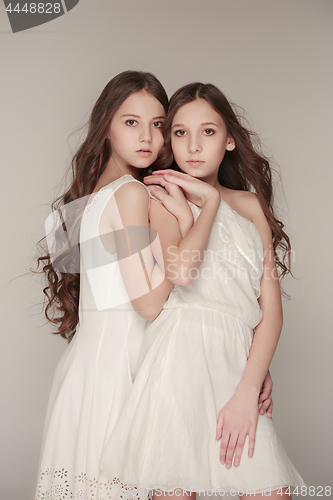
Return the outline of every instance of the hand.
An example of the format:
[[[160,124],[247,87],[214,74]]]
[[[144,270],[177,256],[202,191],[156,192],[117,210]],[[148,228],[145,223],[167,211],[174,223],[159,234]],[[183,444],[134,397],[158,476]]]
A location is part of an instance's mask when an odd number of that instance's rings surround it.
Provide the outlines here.
[[[221,464],[225,464],[227,468],[231,467],[234,454],[235,452],[234,465],[237,466],[240,464],[241,456],[244,446],[246,436],[249,435],[249,445],[248,456],[251,458],[254,452],[256,430],[258,415],[258,394],[245,389],[238,389],[234,395],[222,409],[219,414],[217,423],[216,440],[221,439],[220,452],[220,460]]]
[[[157,183],[163,185],[162,182],[164,181],[175,184],[181,187],[188,201],[192,202],[199,207],[203,207],[206,201],[210,198],[215,196],[220,200],[220,195],[217,189],[209,184],[184,173],[175,171],[171,169],[166,169],[153,172],[153,175],[144,178],[144,182],[148,184]],[[158,182],[155,179],[158,179]]]
[[[266,412],[268,418],[271,418],[272,415],[273,403],[271,395],[273,386],[273,383],[271,377],[270,372],[268,371],[263,383],[259,397],[258,404],[262,403],[262,404],[259,410],[259,414],[262,415]]]
[[[144,182],[148,184],[158,184],[164,187],[167,193],[153,185],[151,185],[150,189],[152,193],[155,197],[161,201],[168,211],[178,219],[179,219],[185,214],[192,213],[186,198],[183,193],[181,189],[178,185],[168,182],[161,176],[155,176],[151,179],[150,179],[151,176],[144,178]]]
[[[159,182],[163,185],[167,192],[164,191],[155,186],[151,185],[150,189],[153,195],[159,200],[160,200],[167,210],[177,219],[182,239],[186,236],[193,225],[194,219],[192,211],[185,196],[184,195],[180,187],[175,184],[169,183],[162,178]]]

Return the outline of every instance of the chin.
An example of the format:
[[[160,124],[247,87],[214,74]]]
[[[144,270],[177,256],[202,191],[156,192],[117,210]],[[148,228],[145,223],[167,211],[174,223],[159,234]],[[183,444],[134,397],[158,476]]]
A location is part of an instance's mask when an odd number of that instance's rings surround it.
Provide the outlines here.
[[[188,165],[186,169],[181,168],[182,172],[187,174],[193,177],[201,179],[202,178],[206,176],[206,174],[202,172],[198,171],[198,169],[193,168],[189,168]]]
[[[150,167],[155,160],[151,161],[139,162],[132,163],[132,167],[133,167],[139,170],[142,170],[147,168]]]

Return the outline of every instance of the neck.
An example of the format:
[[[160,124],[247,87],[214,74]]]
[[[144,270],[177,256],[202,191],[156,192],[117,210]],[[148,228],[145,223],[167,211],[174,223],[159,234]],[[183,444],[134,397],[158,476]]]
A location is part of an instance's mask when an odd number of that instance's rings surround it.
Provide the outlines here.
[[[222,191],[223,189],[221,185],[218,180],[218,178],[216,175],[212,174],[213,175],[200,179],[201,180],[209,184],[218,190],[221,195],[222,195]]]
[[[135,179],[140,180],[140,171],[136,168],[125,164],[120,161],[112,156],[111,156],[102,175],[106,178],[115,179],[119,178],[125,175],[132,175]]]

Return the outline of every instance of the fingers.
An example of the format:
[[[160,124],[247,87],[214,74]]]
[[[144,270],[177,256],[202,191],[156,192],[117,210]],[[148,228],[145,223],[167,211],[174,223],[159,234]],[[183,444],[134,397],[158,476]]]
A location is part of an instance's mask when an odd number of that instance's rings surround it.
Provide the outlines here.
[[[271,392],[273,391],[267,392],[266,391],[261,393],[260,393],[258,401],[258,405],[259,404],[270,398],[271,398]]]
[[[225,459],[225,462],[226,468],[231,468],[234,454],[238,438],[238,435],[236,434],[231,434],[230,437],[227,447]]]
[[[167,183],[169,182],[164,181],[163,186],[159,186],[161,183],[158,182],[157,185],[151,185],[147,186],[148,188],[159,200],[164,201],[168,198],[172,197],[180,201],[182,200],[187,202],[186,198],[181,188],[175,184]],[[166,193],[160,188],[162,187],[168,192]]]
[[[185,177],[190,177],[189,175],[182,172],[179,172],[175,170],[171,169],[165,169],[163,170],[159,170],[152,172],[152,175],[160,175],[171,174],[180,177],[187,178]]]
[[[233,457],[234,459],[234,466],[238,467],[240,464],[243,451],[245,444],[246,437],[247,433],[243,431],[239,434],[235,433],[232,433],[224,428],[222,435],[220,449],[220,463],[225,464],[226,468],[232,468]],[[253,457],[255,445],[255,438],[256,428],[251,428],[248,433],[249,437],[249,449],[248,453],[249,459]]]
[[[162,190],[155,186],[151,186],[150,189],[150,190],[154,197],[155,197],[162,202],[163,202],[163,195],[164,197],[164,201],[168,195],[162,191]]]
[[[264,400],[259,410],[259,414],[262,415],[266,412],[267,413],[269,407],[270,407],[272,403],[272,399],[273,398],[269,397],[265,400]]]
[[[237,443],[235,451],[234,466],[239,466],[241,459],[241,457],[245,443],[246,434],[245,433],[241,433],[238,437]]]
[[[230,437],[230,432],[224,430],[222,434],[220,449],[220,460],[221,464],[225,464],[226,460],[226,454]]]
[[[189,181],[193,181],[195,179],[187,174],[177,172],[171,169],[165,169],[167,170],[162,170],[154,172],[154,175],[148,176],[143,178],[144,184],[154,183],[159,183],[162,185],[164,185],[163,182],[170,181],[170,182],[183,187],[188,186]],[[159,182],[156,180],[157,178]]]
[[[266,413],[269,419],[270,418],[272,417],[273,405],[273,400],[271,400],[271,402],[269,406],[266,411]]]
[[[273,383],[270,374],[270,372],[268,371],[262,385],[261,391],[259,399],[259,403],[263,401],[268,398],[271,394],[273,387]]]
[[[145,184],[160,184],[161,186],[165,186],[165,184],[169,184],[162,174],[161,176],[152,176],[144,177],[143,180]]]
[[[256,426],[251,426],[248,434],[249,436],[249,447],[248,454],[249,458],[252,458],[254,453],[255,443]]]

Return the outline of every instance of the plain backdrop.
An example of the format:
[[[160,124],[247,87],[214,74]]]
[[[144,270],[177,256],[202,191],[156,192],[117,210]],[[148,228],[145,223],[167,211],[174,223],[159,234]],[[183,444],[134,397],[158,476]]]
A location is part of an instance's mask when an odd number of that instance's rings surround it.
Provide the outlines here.
[[[151,71],[160,79],[170,95],[179,87],[192,81],[214,82],[232,101],[246,109],[252,127],[260,134],[265,150],[274,160],[276,187],[276,213],[284,223],[293,248],[292,276],[283,280],[282,287],[292,298],[284,303],[284,324],[281,339],[271,368],[274,384],[274,423],[290,457],[308,485],[332,487],[332,354],[333,350],[332,305],[332,143],[332,93],[333,1],[328,0],[82,0],[71,12],[49,23],[21,33],[12,34],[3,3],[0,4],[1,99],[1,214],[2,218],[1,271],[1,453],[1,500],[29,500],[34,491],[47,401],[55,367],[66,346],[66,341],[52,334],[41,313],[43,297],[41,283],[28,272],[35,265],[36,243],[44,234],[44,221],[49,212],[49,205],[61,190],[61,181],[83,131],[68,137],[86,122],[93,105],[106,83],[119,72],[128,69]]]

